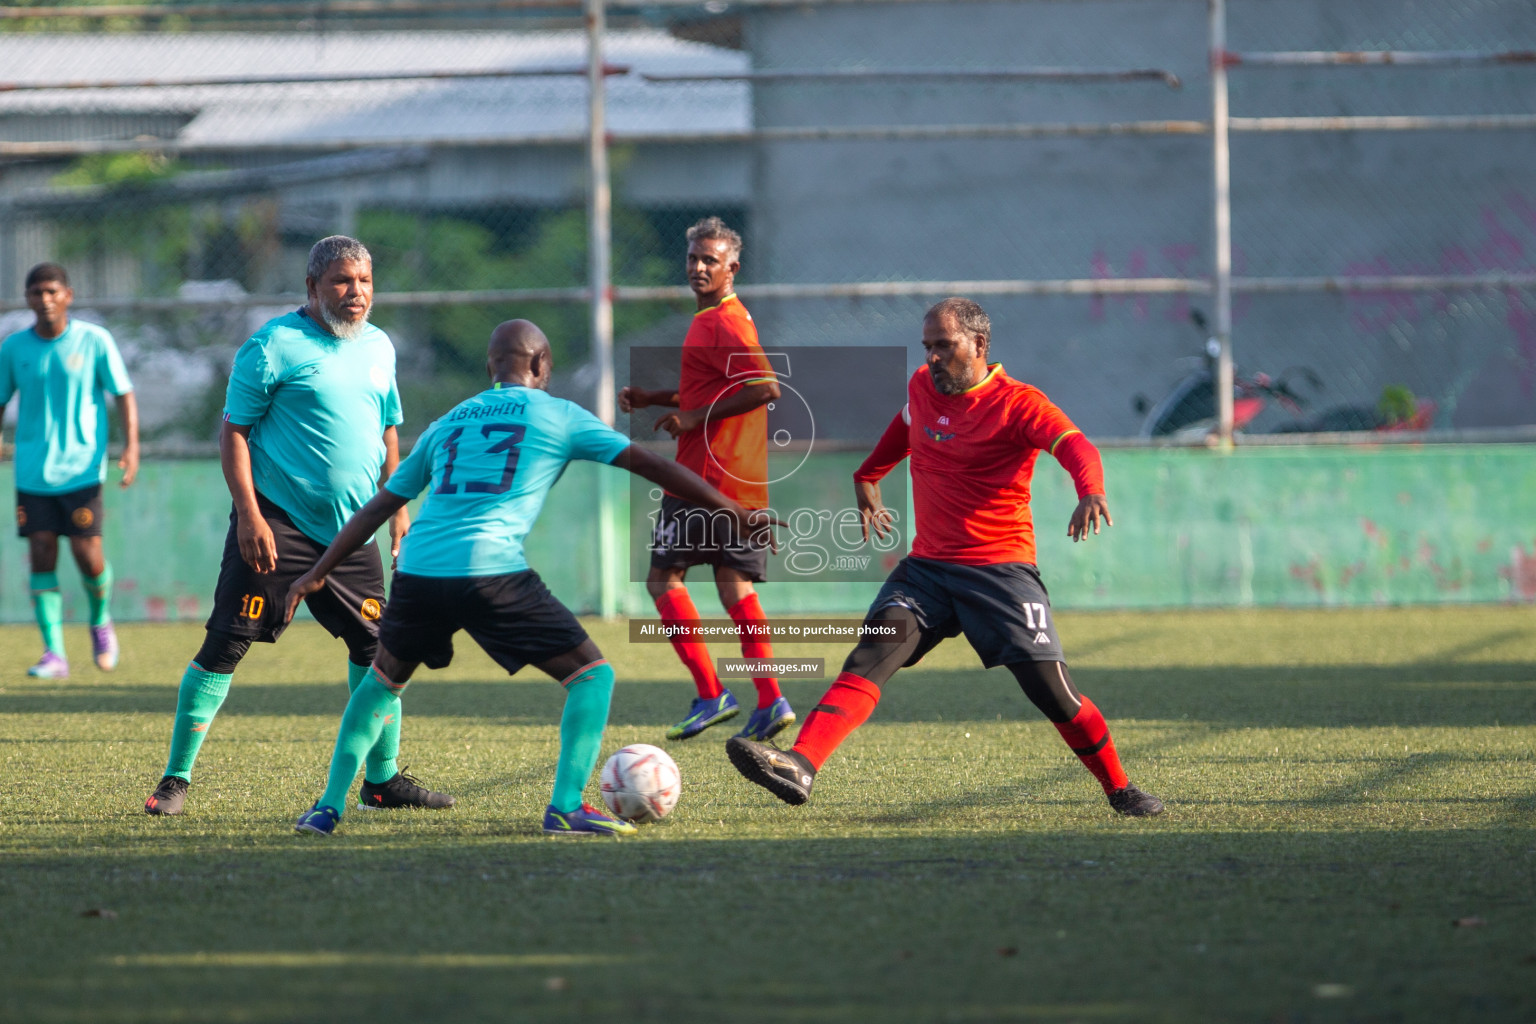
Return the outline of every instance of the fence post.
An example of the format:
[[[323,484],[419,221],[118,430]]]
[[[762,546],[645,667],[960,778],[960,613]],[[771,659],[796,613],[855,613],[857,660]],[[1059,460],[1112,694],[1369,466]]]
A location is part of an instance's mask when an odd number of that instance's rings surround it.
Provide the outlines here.
[[[588,160],[587,212],[588,216],[591,361],[598,368],[594,412],[611,427],[615,420],[615,378],[613,362],[613,316],[611,274],[611,203],[605,113],[605,0],[585,0],[588,49],[587,75],[589,87],[587,154]],[[599,474],[598,513],[598,607],[603,618],[614,618],[618,612],[618,577],[617,536],[613,516],[615,492],[618,482],[613,472]]]
[[[1209,0],[1209,38],[1212,99],[1213,203],[1214,244],[1213,269],[1214,330],[1219,349],[1215,386],[1219,444],[1228,449],[1233,445],[1234,415],[1233,403],[1234,373],[1231,338],[1232,318],[1232,274],[1229,122],[1225,0]]]

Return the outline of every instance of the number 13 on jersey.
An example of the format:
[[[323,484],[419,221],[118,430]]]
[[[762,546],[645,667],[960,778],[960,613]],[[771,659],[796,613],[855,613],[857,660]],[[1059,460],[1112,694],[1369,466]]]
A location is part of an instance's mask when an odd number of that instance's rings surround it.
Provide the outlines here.
[[[458,482],[454,480],[455,463],[459,457],[462,437],[468,428],[462,427],[455,428],[442,440],[448,456],[436,494],[458,494],[461,488],[468,493],[503,494],[511,489],[520,453],[518,447],[526,433],[526,427],[518,424],[492,423],[482,425],[478,432],[481,438],[489,440],[498,435],[505,435],[485,449],[486,454],[506,454],[500,479],[495,482],[476,480]],[[469,440],[475,440],[473,433]]]

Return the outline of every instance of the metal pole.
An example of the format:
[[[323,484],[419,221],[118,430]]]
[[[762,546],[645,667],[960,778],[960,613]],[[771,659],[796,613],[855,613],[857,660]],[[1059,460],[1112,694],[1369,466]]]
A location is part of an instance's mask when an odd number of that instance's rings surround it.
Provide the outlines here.
[[[1231,339],[1232,311],[1231,213],[1228,87],[1226,65],[1226,0],[1209,0],[1210,54],[1212,101],[1214,259],[1212,289],[1215,313],[1215,339],[1219,347],[1215,386],[1218,421],[1218,439],[1222,448],[1230,448],[1233,443],[1234,416],[1233,399],[1234,373]]]
[[[1526,114],[1507,115],[1382,115],[1263,117],[1230,117],[1230,130],[1243,132],[1323,132],[1346,131],[1492,131],[1526,130],[1536,128],[1536,115]]]
[[[918,125],[772,128],[740,131],[709,131],[686,134],[633,132],[621,136],[627,145],[687,146],[710,143],[846,141],[896,141],[966,139],[1011,139],[1205,134],[1210,128],[1204,121],[1167,121],[1041,124]],[[199,153],[299,152],[309,154],[366,149],[420,147],[470,149],[582,145],[586,138],[565,132],[494,137],[426,137],[420,136],[317,139],[241,139],[211,140],[147,139],[57,140],[25,142],[0,141],[0,158],[54,158],[118,152]]]
[[[977,81],[1010,82],[1069,82],[1157,80],[1174,89],[1182,87],[1177,75],[1164,69],[1103,69],[1033,66],[1009,69],[938,69],[905,67],[804,70],[795,69],[722,73],[641,73],[640,78],[649,83],[686,83],[736,81],[769,82],[827,82],[920,81],[924,82]]]
[[[0,313],[7,312],[13,309],[24,309],[28,308],[24,300],[15,302],[8,301],[14,294],[17,299],[22,299],[19,288],[13,292],[13,280],[15,276],[16,249],[15,238],[17,219],[10,211],[0,206]]]
[[[167,79],[97,79],[18,81],[0,81],[0,93],[55,91],[93,91],[152,90],[257,85],[279,85],[432,80],[499,79],[536,77],[586,76],[588,69],[580,67],[534,68],[363,72],[359,71],[324,73],[214,76]],[[613,68],[613,73],[627,73],[627,68]]]
[[[1228,65],[1283,67],[1310,66],[1363,66],[1367,65],[1390,66],[1438,67],[1536,64],[1536,51],[1483,51],[1473,50],[1451,51],[1284,51],[1228,54]]]
[[[613,361],[613,299],[611,281],[611,203],[605,113],[605,69],[604,64],[605,0],[586,0],[586,24],[588,43],[589,112],[587,146],[589,176],[588,193],[589,265],[591,359],[598,371],[594,409],[599,418],[611,426],[615,420],[615,379]],[[599,475],[598,598],[599,612],[606,620],[616,617],[618,610],[618,566],[616,529],[613,521],[616,480],[613,473],[604,472]]]

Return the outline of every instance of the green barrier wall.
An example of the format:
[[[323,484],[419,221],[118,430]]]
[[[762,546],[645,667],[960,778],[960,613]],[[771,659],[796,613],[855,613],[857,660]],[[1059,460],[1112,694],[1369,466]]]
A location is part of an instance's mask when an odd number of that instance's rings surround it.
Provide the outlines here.
[[[1075,500],[1067,476],[1045,458],[1036,476],[1035,505],[1041,568],[1058,607],[1336,606],[1399,603],[1536,601],[1536,445],[1253,449],[1234,452],[1127,450],[1104,453],[1115,528],[1083,544],[1070,544],[1064,533]],[[216,461],[151,461],[129,491],[108,485],[106,542],[119,582],[115,613],[120,621],[199,621],[207,615],[228,518],[228,498]],[[617,471],[576,463],[554,489],[529,543],[530,559],[558,596],[580,611],[598,608],[597,512],[598,474]],[[773,614],[862,611],[878,587],[871,582],[769,583],[763,587],[764,604]],[[13,537],[0,543],[0,621],[30,621],[25,542]],[[642,585],[627,581],[630,489],[620,477],[613,524],[620,541],[620,610],[630,615],[652,611]],[[85,605],[77,574],[65,553],[60,566],[68,616],[78,621]],[[707,616],[716,603],[703,569],[695,570],[696,601]],[[12,490],[10,466],[0,467],[0,486]]]

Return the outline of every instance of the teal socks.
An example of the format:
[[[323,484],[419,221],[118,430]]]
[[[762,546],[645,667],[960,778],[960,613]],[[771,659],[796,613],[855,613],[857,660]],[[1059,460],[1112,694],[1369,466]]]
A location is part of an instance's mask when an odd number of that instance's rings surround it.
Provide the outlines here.
[[[611,697],[615,682],[615,674],[610,664],[605,660],[587,666],[564,682],[567,694],[560,725],[561,746],[557,764],[551,806],[558,812],[567,813],[580,808],[584,788],[596,764],[603,732],[607,722]]]
[[[345,811],[349,792],[366,754],[378,744],[382,733],[391,720],[398,721],[401,704],[398,694],[407,684],[392,684],[370,667],[353,691],[343,715],[330,766],[326,790],[318,802],[319,806],[329,807],[341,816]]]
[[[371,783],[380,784],[387,782],[400,772],[397,763],[400,739],[402,708],[386,723],[375,746],[366,754],[364,771],[366,780]],[[350,692],[354,692],[370,670],[369,666],[356,664],[348,660],[348,683]]]
[[[90,622],[90,626],[99,627],[111,622],[110,607],[114,576],[110,562],[104,562],[103,573],[93,578],[87,576],[84,580],[87,593]]]
[[[56,572],[34,573],[30,577],[30,587],[36,620],[46,649],[62,657],[65,653],[63,633],[63,604]]]
[[[63,658],[65,654],[63,631],[63,604],[57,572],[31,572],[30,587],[36,620],[46,649]],[[106,563],[100,576],[84,578],[88,601],[90,625],[97,628],[111,622],[110,605],[114,576],[110,563]]]
[[[192,768],[210,725],[229,692],[232,675],[207,672],[193,661],[187,668],[181,680],[169,759],[164,774],[177,776],[190,781]]]

